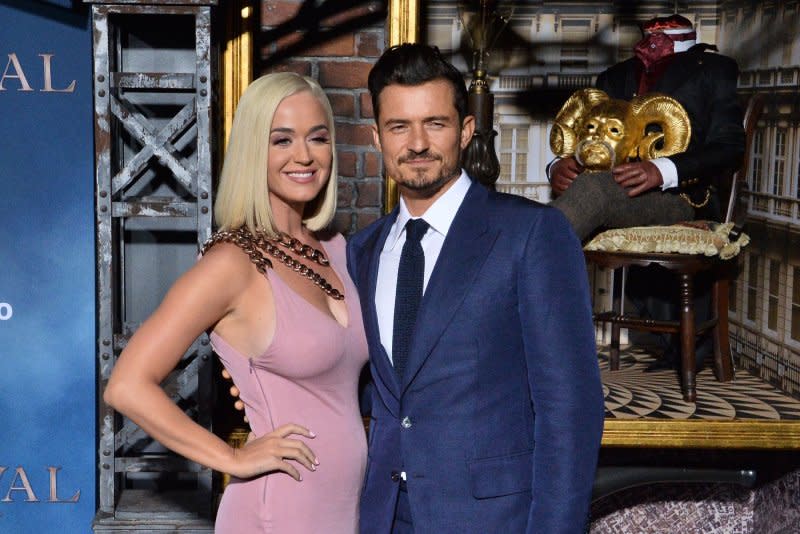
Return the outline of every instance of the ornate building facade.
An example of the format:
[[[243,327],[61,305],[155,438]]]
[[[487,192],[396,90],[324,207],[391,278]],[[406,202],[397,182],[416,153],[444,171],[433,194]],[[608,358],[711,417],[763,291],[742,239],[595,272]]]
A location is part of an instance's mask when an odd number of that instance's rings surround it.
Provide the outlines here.
[[[739,91],[745,97],[755,94],[765,95],[765,109],[755,134],[750,152],[747,178],[748,232],[753,240],[744,255],[737,283],[731,286],[730,310],[732,345],[739,358],[740,365],[796,397],[800,396],[800,235],[800,50],[800,2],[722,2],[720,26],[723,42],[728,44],[740,65]]]

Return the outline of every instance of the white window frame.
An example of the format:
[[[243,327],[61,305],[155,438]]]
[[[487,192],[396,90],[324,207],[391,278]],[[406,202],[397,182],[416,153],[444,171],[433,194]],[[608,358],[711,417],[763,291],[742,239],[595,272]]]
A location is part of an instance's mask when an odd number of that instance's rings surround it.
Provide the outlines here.
[[[501,120],[498,125],[498,134],[496,138],[496,148],[498,156],[502,160],[503,153],[510,153],[512,157],[511,168],[514,176],[505,176],[501,173],[500,179],[504,182],[513,183],[526,183],[530,182],[529,178],[531,171],[531,154],[532,124],[529,117],[521,115],[507,115],[501,116]],[[504,127],[513,129],[513,135],[510,149],[504,150],[502,147]],[[527,142],[524,147],[519,147],[517,143],[518,139],[517,131],[523,129],[527,129]],[[521,156],[525,158],[525,176],[518,177],[519,169],[517,163],[517,158]]]
[[[765,185],[764,175],[767,161],[765,155],[767,142],[767,128],[757,128],[754,134],[751,150],[750,158],[751,162],[749,177],[750,187],[753,192],[758,193],[765,193],[764,187]],[[756,161],[760,162],[759,168],[761,171],[758,184],[756,184]],[[761,141],[760,145],[757,141]]]
[[[743,290],[742,323],[751,327],[757,328],[760,317],[759,302],[759,294],[760,290],[759,285],[761,274],[762,266],[760,261],[761,257],[754,253],[746,253],[744,270],[743,271],[745,284]],[[756,262],[755,283],[754,285],[755,289],[754,303],[755,307],[755,317],[751,320],[748,313],[750,302],[750,288],[752,287],[750,277],[751,265],[754,260]]]
[[[772,132],[771,153],[770,159],[771,161],[769,177],[769,186],[770,194],[783,197],[786,196],[786,178],[787,158],[790,136],[789,127],[779,125],[774,127]],[[779,155],[777,151],[781,134],[783,134],[783,154]]]
[[[800,347],[800,339],[796,340],[792,337],[792,318],[794,303],[793,299],[794,281],[794,273],[796,269],[800,275],[800,264],[786,263],[786,271],[785,275],[786,287],[786,304],[784,322],[784,344],[796,352]],[[798,301],[798,312],[800,312],[800,301]]]
[[[590,52],[588,44],[595,33],[593,29],[593,18],[585,16],[577,16],[573,17],[561,17],[559,24],[559,28],[561,33],[559,59],[562,60],[573,60],[575,59],[588,61]],[[564,56],[564,50],[578,47],[586,49],[586,53],[581,56]],[[586,28],[585,35],[582,31],[565,31],[566,26],[573,28]],[[566,40],[567,34],[573,34],[577,36],[575,39]]]

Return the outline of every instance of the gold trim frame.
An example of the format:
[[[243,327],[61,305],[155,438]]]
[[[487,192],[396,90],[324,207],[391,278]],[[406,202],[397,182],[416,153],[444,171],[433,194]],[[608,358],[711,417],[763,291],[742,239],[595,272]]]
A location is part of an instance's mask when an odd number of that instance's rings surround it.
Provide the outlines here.
[[[727,420],[723,421],[705,420],[620,419],[606,419],[602,442],[603,446],[613,447],[669,448],[740,449],[785,450],[800,449],[800,421]],[[389,46],[407,42],[417,42],[419,38],[421,0],[389,0],[388,22]],[[385,198],[385,211],[390,211],[397,202],[397,191],[393,181],[386,179]]]
[[[419,39],[419,17],[421,0],[390,0],[388,16],[389,20],[388,27],[389,38],[388,45],[393,46],[405,43],[416,43]]]
[[[740,449],[758,449],[787,450],[800,449],[800,421],[715,420],[670,420],[641,418],[643,419],[606,419],[602,441],[602,446],[617,447],[665,448]]]
[[[235,110],[243,93],[253,79],[253,53],[254,49],[253,28],[257,18],[253,0],[226,0],[223,6],[225,11],[220,14],[224,17],[224,47],[221,52],[220,65],[221,75],[220,84],[221,129],[216,140],[221,144],[220,156],[224,155],[230,134]],[[232,429],[225,435],[219,436],[232,446],[238,448],[244,444],[250,429],[243,425]],[[219,472],[221,487],[225,488],[230,482],[231,476],[227,473]]]
[[[256,12],[252,0],[226,0],[225,29],[226,40],[222,56],[222,78],[221,82],[222,122],[223,129],[221,142],[224,152],[231,129],[234,113],[242,94],[253,79],[253,24],[256,19]]]
[[[421,0],[389,0],[388,13],[388,47],[394,46],[404,43],[418,43],[420,23],[419,18]],[[396,183],[386,176],[384,184],[384,213],[390,212],[398,202],[399,194]]]

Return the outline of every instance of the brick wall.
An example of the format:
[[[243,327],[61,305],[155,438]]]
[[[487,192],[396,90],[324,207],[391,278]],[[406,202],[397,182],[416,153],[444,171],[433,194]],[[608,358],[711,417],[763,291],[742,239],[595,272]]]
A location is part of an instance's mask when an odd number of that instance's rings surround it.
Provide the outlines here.
[[[329,96],[335,116],[339,172],[338,207],[334,225],[337,230],[347,235],[371,223],[381,215],[383,199],[382,164],[379,154],[372,144],[372,106],[366,86],[369,70],[385,46],[385,7],[379,2],[336,2],[329,0],[316,7],[304,7],[302,0],[261,0],[261,27],[255,57],[257,75],[276,70],[289,70],[310,76],[318,80]]]

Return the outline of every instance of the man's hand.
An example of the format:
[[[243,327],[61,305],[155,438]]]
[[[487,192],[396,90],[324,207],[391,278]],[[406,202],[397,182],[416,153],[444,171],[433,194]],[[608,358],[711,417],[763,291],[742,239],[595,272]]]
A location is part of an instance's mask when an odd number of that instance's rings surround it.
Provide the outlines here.
[[[560,159],[551,165],[550,170],[550,180],[551,186],[555,194],[559,195],[568,189],[577,176],[583,171],[583,167],[579,165],[574,157],[570,156],[565,158]]]
[[[230,395],[235,399],[234,406],[236,410],[243,411],[244,409],[244,404],[240,398],[240,392],[237,386],[232,385],[229,390]],[[232,381],[232,377],[225,367],[221,373],[224,379]],[[248,423],[249,421],[246,415],[243,415],[243,419],[245,423]]]
[[[634,197],[652,189],[659,187],[663,184],[663,178],[657,166],[649,161],[636,162],[620,164],[613,169],[613,176],[616,182],[621,186],[626,189],[629,197]]]

